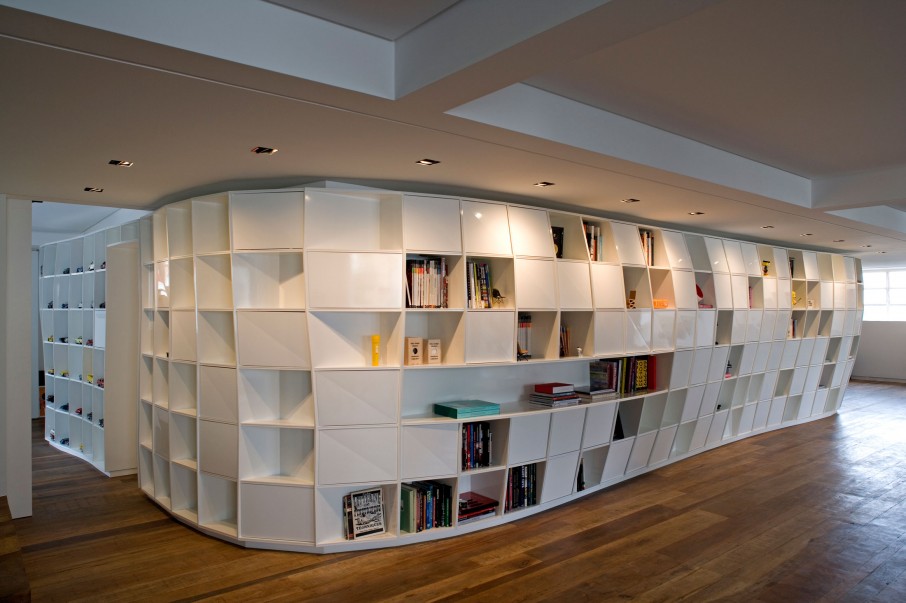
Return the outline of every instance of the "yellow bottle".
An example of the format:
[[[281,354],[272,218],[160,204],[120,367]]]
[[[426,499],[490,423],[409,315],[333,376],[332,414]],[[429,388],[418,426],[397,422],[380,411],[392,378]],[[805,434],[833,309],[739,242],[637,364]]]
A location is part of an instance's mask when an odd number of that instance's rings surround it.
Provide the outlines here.
[[[379,366],[380,362],[380,334],[376,334],[371,336],[372,352],[372,366]]]

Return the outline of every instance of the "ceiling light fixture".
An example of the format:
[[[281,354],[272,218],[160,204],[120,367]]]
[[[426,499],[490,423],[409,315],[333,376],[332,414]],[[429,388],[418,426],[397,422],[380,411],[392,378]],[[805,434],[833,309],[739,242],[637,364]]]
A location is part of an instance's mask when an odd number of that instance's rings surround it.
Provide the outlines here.
[[[99,193],[104,191],[104,189],[103,188],[93,187],[85,187],[84,190],[86,192],[94,192]]]
[[[426,158],[416,161],[416,164],[424,166],[432,166],[440,163],[440,161]]]
[[[107,164],[120,167],[130,167],[134,165],[134,162],[130,161],[112,159]]]
[[[813,233],[801,233],[800,236],[804,237],[813,236]]]
[[[863,248],[870,248],[873,246],[869,244],[865,245],[860,246]]]
[[[837,240],[833,240],[834,243],[841,243],[846,241],[842,239],[841,239]]]
[[[640,202],[640,199],[634,198],[626,198],[621,200],[622,203],[636,203]]]
[[[760,228],[765,229],[772,229],[775,227],[771,225],[765,225]]]
[[[704,212],[698,211],[691,211],[693,212],[688,212],[688,215],[695,216],[704,215]]]
[[[251,152],[255,154],[266,155],[271,155],[276,153],[279,149],[274,148],[259,146],[251,148]]]
[[[881,254],[885,254],[888,252],[884,251],[879,251],[876,253]]]
[[[543,182],[538,182],[533,185],[533,186],[538,187],[547,187],[555,185],[556,184],[552,182],[542,181]]]

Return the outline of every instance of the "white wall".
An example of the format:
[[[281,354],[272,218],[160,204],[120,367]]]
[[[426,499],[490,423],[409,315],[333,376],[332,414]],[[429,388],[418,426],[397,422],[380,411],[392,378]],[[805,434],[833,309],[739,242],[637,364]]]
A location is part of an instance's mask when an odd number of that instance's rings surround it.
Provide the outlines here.
[[[863,321],[859,348],[853,371],[853,377],[892,379],[902,380],[906,381],[906,322],[870,321]]]
[[[31,245],[31,201],[10,199],[0,194],[0,495],[7,497],[11,513],[14,518],[32,515],[31,426],[31,387],[32,342],[31,338],[32,288],[26,284],[31,280],[32,268]]]

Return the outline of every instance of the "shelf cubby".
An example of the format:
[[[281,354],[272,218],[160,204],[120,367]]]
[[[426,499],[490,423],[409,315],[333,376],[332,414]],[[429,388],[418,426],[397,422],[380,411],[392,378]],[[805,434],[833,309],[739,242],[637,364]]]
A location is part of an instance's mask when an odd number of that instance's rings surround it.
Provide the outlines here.
[[[408,194],[403,196],[403,242],[407,250],[437,254],[451,254],[460,255],[462,250],[460,202],[458,198]]]
[[[199,477],[198,496],[198,524],[208,529],[232,537],[236,537],[238,533],[237,519],[238,513],[238,501],[236,481],[205,473],[201,473]]]
[[[197,354],[199,363],[234,366],[236,362],[236,348],[233,311],[199,311],[197,319]]]
[[[373,488],[381,488],[383,507],[383,518],[385,529],[384,533],[361,537],[356,541],[369,540],[382,540],[397,536],[399,529],[399,487],[397,483],[377,483],[373,482],[360,484],[354,486],[320,487],[315,490],[315,531],[317,545],[327,545],[347,542],[344,530],[343,498],[350,493]]]
[[[406,307],[412,309],[462,309],[466,308],[465,261],[461,255],[433,255],[409,253],[406,255],[407,267],[404,276],[409,279],[409,262],[422,262],[432,260],[442,263],[446,272],[446,306],[441,303],[436,306],[421,304],[411,298],[412,293],[408,279],[404,286]],[[550,295],[553,295],[553,276],[551,273],[551,284]],[[517,274],[517,284],[519,278]],[[531,262],[534,260],[525,260]]]
[[[171,512],[194,525],[198,522],[198,482],[197,473],[193,470],[180,464],[170,464],[170,474]]]
[[[158,357],[168,358],[170,349],[169,345],[170,333],[170,315],[169,311],[156,311],[153,322],[153,347],[154,355]]]
[[[195,265],[197,293],[197,307],[202,310],[232,310],[233,304],[230,255],[226,254],[198,256]],[[252,296],[258,293],[248,291],[243,293]]]
[[[515,258],[514,265],[516,306],[522,309],[541,309],[554,310],[558,307],[557,300],[557,278],[555,274],[556,266],[554,260],[548,260],[528,258]],[[588,283],[587,273],[586,277],[580,288],[585,287]]]
[[[403,305],[403,291],[400,285],[404,280],[402,255],[398,253],[366,252],[313,251],[308,253],[306,268],[310,290],[308,294],[310,308],[324,309],[400,309]],[[492,286],[512,296],[512,260],[508,264],[508,286],[504,286],[504,275],[494,274],[503,267],[492,263]]]
[[[352,250],[359,251],[385,251],[402,249],[402,198],[396,193],[373,191],[349,191],[325,189],[305,189],[305,227],[306,247],[310,249]]]
[[[408,309],[405,316],[405,329],[406,337],[416,337],[424,339],[439,339],[441,343],[441,364],[452,365],[464,364],[465,354],[465,325],[464,312],[451,310]]]
[[[195,285],[194,264],[191,256],[177,259],[171,259],[168,264],[169,268],[169,307],[172,309],[194,309],[195,305]]]
[[[170,448],[168,457],[175,465],[176,463],[193,470],[197,468],[198,451],[197,434],[197,420],[193,417],[171,413],[169,426],[170,430],[169,439]]]
[[[244,368],[239,370],[238,395],[238,419],[242,424],[268,426],[305,427],[314,427],[315,423],[314,400],[310,372],[300,370],[250,369]],[[225,412],[211,412],[215,418],[224,418]]]
[[[559,334],[560,340],[560,357],[568,357],[591,356],[595,343],[593,322],[595,313],[588,311],[561,311],[560,316]]]
[[[565,261],[557,261],[558,296],[559,307],[564,310],[592,310],[592,295],[588,261]]]
[[[199,365],[197,378],[199,383],[198,392],[198,414],[199,418],[229,423],[237,423],[239,419],[237,381],[237,372],[235,368],[216,366]],[[263,390],[261,395],[266,397],[267,393]],[[266,400],[272,400],[269,396]]]
[[[550,229],[548,237],[552,236],[555,231],[562,231],[562,248],[558,249],[555,242],[551,247],[554,251],[554,256],[559,259],[591,261],[603,261],[590,256],[591,250],[588,245],[583,219],[576,215],[556,212],[547,212],[550,220]],[[602,229],[599,240],[602,246],[601,258],[613,257],[614,251],[609,226],[606,222],[596,221],[589,222],[587,219],[584,221]],[[518,222],[514,222],[511,229],[516,232]],[[514,249],[514,253],[520,253]]]
[[[329,485],[365,483],[371,478],[377,477],[379,481],[390,481],[398,479],[398,458],[399,428],[386,426],[331,428],[318,430],[316,458],[318,485]]]
[[[198,421],[198,465],[200,470],[204,472],[235,480],[238,475],[238,426],[233,424],[202,419]]]
[[[168,378],[169,385],[168,404],[171,411],[193,416],[197,416],[197,368],[195,364],[176,362],[170,362]]]
[[[582,449],[580,464],[583,479],[581,483],[577,483],[577,490],[582,490],[598,486],[601,482],[609,448],[608,444],[591,448]]]
[[[169,363],[166,359],[156,358],[154,364],[152,382],[152,400],[156,407],[168,408],[169,404]]]
[[[169,463],[167,459],[156,453],[153,456],[153,474],[154,484],[153,488],[155,501],[169,511],[171,504],[171,497]]]
[[[241,429],[241,442],[239,448],[239,476],[244,481],[252,481],[258,483],[277,484],[314,485],[314,430],[306,428],[243,425]]]
[[[169,357],[174,360],[193,362],[197,359],[196,324],[196,315],[194,310],[171,310],[169,314],[171,339],[169,349]]]
[[[623,282],[623,270],[620,265],[593,263],[591,267],[591,279],[595,309],[626,309],[625,288]]]
[[[573,236],[578,236],[580,241],[585,242],[588,258],[593,262],[619,263],[619,256],[610,222],[593,217],[584,216],[577,234],[574,229],[574,223],[568,215],[552,213],[552,224],[557,220],[557,225],[564,228],[564,247],[569,247]],[[563,258],[582,259],[582,253],[581,249],[570,248],[564,252]],[[594,235],[595,241],[589,245],[590,239]]]
[[[552,241],[551,226],[548,212],[544,210],[517,206],[508,206],[508,220],[510,228],[512,251],[515,256],[546,258],[563,257],[562,252],[558,254]],[[578,216],[569,221],[568,227],[570,231],[568,236],[572,237],[576,235],[574,231]],[[568,237],[564,232],[564,242]],[[589,259],[587,257],[577,259]],[[552,215],[551,219],[555,219]]]
[[[229,206],[229,199],[227,195],[220,194],[192,199],[191,203],[192,225],[192,241],[195,255],[227,252],[230,248]]]
[[[311,361],[314,368],[351,368],[373,366],[372,353],[372,335],[378,335],[380,352],[378,366],[399,366],[401,362],[403,339],[402,331],[403,325],[401,312],[336,312],[314,311],[309,313],[309,335],[311,348],[313,354]]]
[[[309,368],[311,364],[308,342],[308,327],[305,312],[277,311],[237,311],[238,349],[238,361],[241,366],[257,366]]]
[[[258,192],[230,193],[229,200],[233,250],[301,249],[303,245],[303,193],[299,191],[279,191],[277,192]]]

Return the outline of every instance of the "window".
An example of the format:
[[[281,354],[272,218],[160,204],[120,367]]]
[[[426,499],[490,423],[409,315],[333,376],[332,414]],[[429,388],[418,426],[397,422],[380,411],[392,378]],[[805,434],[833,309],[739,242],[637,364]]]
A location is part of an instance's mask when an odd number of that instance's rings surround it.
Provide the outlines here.
[[[906,269],[866,271],[863,274],[864,294],[864,313],[863,320],[870,321],[906,321]]]

